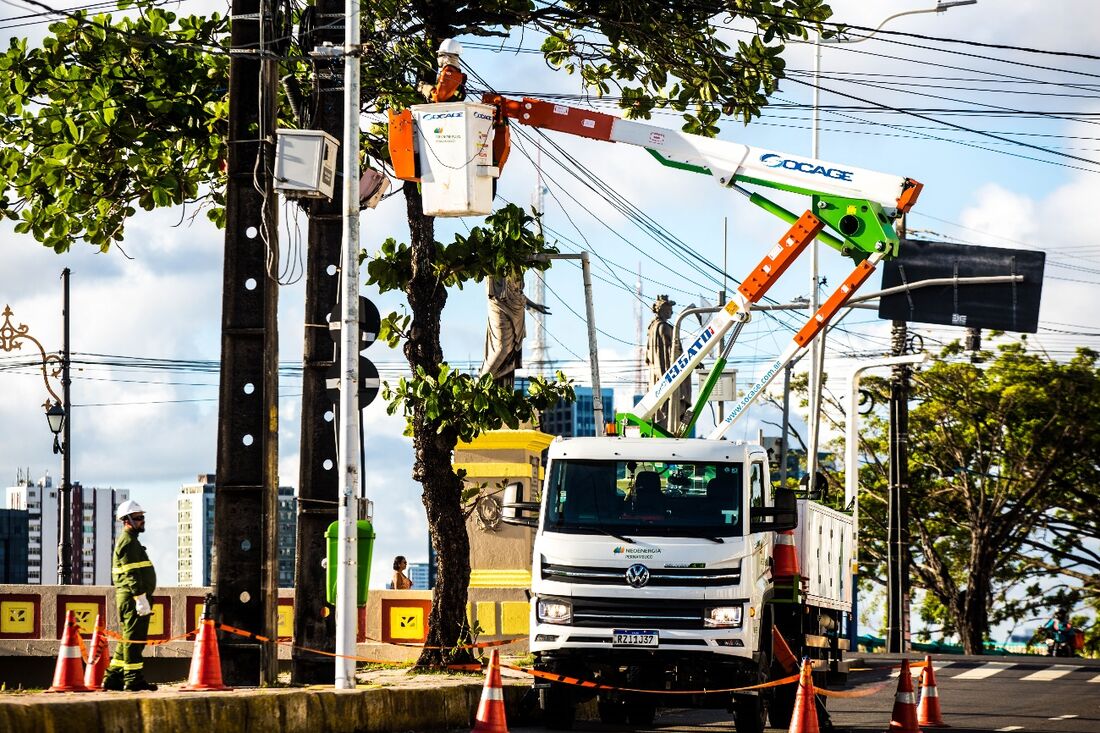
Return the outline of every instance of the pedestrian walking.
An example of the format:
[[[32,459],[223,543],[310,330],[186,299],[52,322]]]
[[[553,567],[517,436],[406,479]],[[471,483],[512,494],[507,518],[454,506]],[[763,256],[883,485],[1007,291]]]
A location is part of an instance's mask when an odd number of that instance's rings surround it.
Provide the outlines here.
[[[114,548],[112,573],[123,640],[118,645],[103,679],[103,689],[133,691],[156,690],[157,686],[146,681],[143,672],[143,653],[152,611],[151,598],[156,586],[155,570],[145,548],[138,541],[138,535],[145,531],[145,512],[137,502],[129,500],[121,503],[115,515],[124,525]]]
[[[395,557],[393,564],[393,571],[392,588],[395,590],[404,590],[411,589],[413,585],[412,581],[406,576],[404,572],[408,565],[406,558],[400,555]]]

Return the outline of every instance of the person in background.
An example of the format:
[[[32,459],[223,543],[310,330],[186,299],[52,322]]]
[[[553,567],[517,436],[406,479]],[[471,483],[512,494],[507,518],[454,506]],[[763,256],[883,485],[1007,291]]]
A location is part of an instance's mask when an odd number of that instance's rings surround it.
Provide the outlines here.
[[[156,584],[156,572],[145,548],[138,541],[138,535],[145,531],[145,512],[137,502],[129,500],[119,505],[116,516],[124,524],[114,548],[112,576],[116,589],[116,600],[123,640],[118,645],[103,679],[103,690],[154,691],[158,687],[144,679],[142,657],[152,611],[151,600]]]
[[[408,565],[406,558],[400,555],[395,557],[393,564],[393,571],[392,588],[395,590],[402,590],[411,589],[413,585],[412,581],[406,576],[404,572]]]

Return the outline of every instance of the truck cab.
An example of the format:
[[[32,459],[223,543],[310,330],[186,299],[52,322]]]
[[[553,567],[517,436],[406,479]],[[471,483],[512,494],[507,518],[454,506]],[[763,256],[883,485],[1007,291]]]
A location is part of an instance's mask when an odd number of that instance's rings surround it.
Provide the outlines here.
[[[774,532],[786,515],[784,528],[794,527],[794,503],[786,513],[773,507],[767,452],[758,444],[690,439],[620,437],[557,439],[551,444],[533,558],[530,646],[537,669],[635,690],[721,690],[766,682],[771,658],[771,561]],[[764,696],[754,692],[736,695],[717,693],[676,696],[675,705],[733,708],[741,731],[763,730]],[[605,722],[646,724],[653,718],[658,696],[629,692],[599,691],[599,714]],[[554,683],[542,690],[550,727],[569,728],[576,704],[595,694],[580,687]]]

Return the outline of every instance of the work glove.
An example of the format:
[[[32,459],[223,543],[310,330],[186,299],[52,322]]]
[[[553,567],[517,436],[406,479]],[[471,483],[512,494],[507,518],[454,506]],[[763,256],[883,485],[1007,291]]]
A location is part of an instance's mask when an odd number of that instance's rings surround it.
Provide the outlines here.
[[[136,613],[140,616],[146,616],[152,614],[152,608],[145,594],[141,594],[134,597],[135,607]]]

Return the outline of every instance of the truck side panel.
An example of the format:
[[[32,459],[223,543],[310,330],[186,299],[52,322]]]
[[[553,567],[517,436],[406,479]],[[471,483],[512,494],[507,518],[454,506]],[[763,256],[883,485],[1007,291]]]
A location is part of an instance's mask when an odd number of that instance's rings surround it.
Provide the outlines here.
[[[798,501],[799,522],[796,537],[801,573],[807,581],[806,601],[809,605],[846,611],[850,611],[852,598],[851,577],[851,567],[853,554],[853,522],[852,517],[811,501]]]

